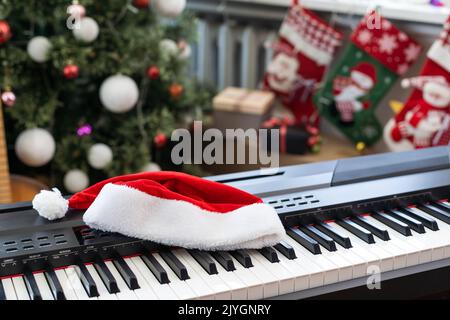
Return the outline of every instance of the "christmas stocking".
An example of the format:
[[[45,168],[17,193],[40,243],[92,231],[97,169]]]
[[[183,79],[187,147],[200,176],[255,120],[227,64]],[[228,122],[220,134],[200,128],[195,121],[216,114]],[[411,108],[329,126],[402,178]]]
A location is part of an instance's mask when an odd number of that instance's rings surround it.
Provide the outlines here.
[[[401,82],[404,87],[414,87],[413,91],[401,110],[395,117],[388,122],[385,128],[384,135],[385,142],[392,151],[403,151],[439,145],[448,145],[450,137],[450,50],[449,44],[450,36],[450,16],[445,24],[440,39],[434,42],[427,54],[427,59],[424,65],[420,76],[410,79],[406,79]]]
[[[323,87],[314,97],[315,103],[320,113],[324,116],[350,139],[355,143],[374,144],[382,136],[382,128],[375,115],[375,108],[399,76],[405,73],[419,55],[422,47],[387,20],[381,17],[377,12],[373,11],[364,17],[351,36],[351,41],[345,50],[341,60],[329,75]]]
[[[295,3],[290,9],[281,27],[279,34],[279,40],[275,45],[274,58],[268,67],[264,82],[266,89],[270,89],[280,97],[283,104],[292,111],[299,124],[318,126],[318,114],[312,103],[312,95],[317,83],[321,81],[325,71],[333,56],[336,48],[341,44],[342,35],[310,11]]]

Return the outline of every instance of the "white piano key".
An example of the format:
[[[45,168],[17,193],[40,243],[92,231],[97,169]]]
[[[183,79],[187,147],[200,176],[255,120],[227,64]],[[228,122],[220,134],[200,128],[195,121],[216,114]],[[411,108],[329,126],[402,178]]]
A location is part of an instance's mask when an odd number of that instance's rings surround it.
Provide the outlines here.
[[[216,261],[216,265],[218,273],[219,278],[226,284],[230,287],[231,291],[231,300],[246,300],[248,297],[248,292],[246,284],[239,279],[234,272],[228,271],[223,268],[221,264]]]
[[[99,295],[98,299],[101,300],[118,300],[116,294],[110,294],[97,272],[95,268],[92,264],[89,264],[85,266],[96,284]]]
[[[354,279],[366,276],[367,272],[367,268],[368,264],[366,260],[362,258],[351,250],[351,248],[347,249],[336,243],[336,245],[337,251],[333,252],[334,255],[338,255],[344,259],[349,262],[352,267],[352,279]],[[333,256],[329,257],[333,259]]]
[[[52,300],[56,299],[54,298],[52,293],[45,276],[43,272],[38,272],[40,273],[35,273],[34,276],[37,286],[41,294],[42,298],[42,300]]]
[[[156,293],[157,299],[164,300],[175,300],[179,298],[168,284],[163,284],[159,283],[159,282],[140,257],[131,257],[131,261],[135,266],[138,270],[140,274],[144,279],[149,287]]]
[[[258,261],[268,272],[272,273],[274,277],[278,280],[279,284],[279,295],[287,294],[295,291],[295,281],[296,277],[290,270],[285,267],[284,263],[280,263],[281,261],[279,256],[282,254],[277,254],[280,261],[273,263],[266,259],[261,253],[256,250],[248,250],[251,254],[252,260]]]
[[[214,294],[214,299],[219,300],[230,300],[232,296],[231,295],[231,290],[229,286],[220,278],[218,274],[208,274],[198,262],[184,249],[180,249],[180,256],[183,260],[185,264],[189,269],[193,269],[202,279],[205,284],[210,287]],[[217,267],[218,262],[215,266]]]
[[[331,252],[321,246],[321,250],[322,252],[321,256],[327,258],[333,265],[337,266],[339,271],[338,274],[338,280],[339,282],[343,281],[350,280],[353,278],[353,267],[351,263],[346,259],[340,255],[337,251]]]
[[[163,258],[157,253],[153,253],[153,255],[156,259],[166,271],[170,282],[169,287],[176,293],[179,298],[183,300],[190,299],[196,299],[197,297],[195,293],[184,281],[180,280],[176,274],[172,270],[165,262]]]
[[[66,275],[70,285],[74,291],[78,298],[78,300],[95,300],[98,298],[94,297],[90,298],[84,288],[78,275],[76,270],[77,266],[70,266],[65,269]]]
[[[1,280],[5,293],[7,301],[8,300],[17,300],[17,297],[13,283],[11,278],[6,278]]]
[[[13,283],[17,298],[17,300],[30,300],[30,297],[27,289],[22,276],[17,276],[12,278],[12,283]]]
[[[231,257],[236,268],[233,272],[247,287],[248,291],[247,292],[247,299],[252,300],[263,299],[264,295],[264,287],[259,278],[256,277],[251,270],[253,268],[245,268],[233,257]]]
[[[105,261],[105,263],[108,268],[115,279],[120,292],[116,293],[117,297],[121,300],[139,300],[139,298],[137,294],[127,286],[125,282],[118,271],[117,270],[112,261]]]
[[[140,287],[139,289],[134,290],[137,296],[138,295],[140,300],[159,300],[157,296],[145,279],[139,270],[130,258],[124,258],[124,260],[135,275],[137,280]]]
[[[66,298],[66,300],[78,300],[78,298],[69,281],[67,277],[66,273],[64,269],[57,269],[56,268],[55,273],[61,285],[63,291]]]
[[[294,290],[295,292],[308,289],[309,287],[309,275],[308,271],[304,268],[297,262],[299,258],[293,259],[288,259],[282,254],[278,252],[279,264],[282,265],[285,269],[289,270],[294,277]]]

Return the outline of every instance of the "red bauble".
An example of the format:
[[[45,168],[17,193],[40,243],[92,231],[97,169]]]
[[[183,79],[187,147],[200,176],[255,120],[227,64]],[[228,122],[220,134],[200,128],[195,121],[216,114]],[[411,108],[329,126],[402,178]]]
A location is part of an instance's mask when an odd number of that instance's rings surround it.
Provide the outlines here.
[[[10,26],[7,21],[3,20],[0,20],[0,44],[3,44],[7,42],[12,36]]]
[[[142,9],[149,8],[150,4],[150,0],[133,0],[133,5],[138,8]]]
[[[79,75],[79,67],[76,65],[73,64],[69,64],[65,66],[63,70],[63,74],[66,79],[74,79],[78,77]]]
[[[172,98],[176,99],[180,98],[184,90],[184,88],[182,85],[178,84],[174,83],[176,84],[172,84],[169,89],[169,92]]]
[[[158,79],[160,75],[160,71],[158,67],[156,66],[150,66],[147,71],[147,75],[150,79],[154,80]]]
[[[166,135],[162,133],[158,133],[154,138],[153,141],[156,148],[160,149],[164,147],[167,143],[168,139]]]

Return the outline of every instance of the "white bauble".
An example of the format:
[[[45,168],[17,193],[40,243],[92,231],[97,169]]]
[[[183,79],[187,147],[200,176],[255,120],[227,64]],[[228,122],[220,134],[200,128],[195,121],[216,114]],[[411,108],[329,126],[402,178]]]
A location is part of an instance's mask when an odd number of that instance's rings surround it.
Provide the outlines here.
[[[160,52],[165,55],[170,56],[174,56],[179,55],[180,51],[178,46],[176,42],[170,39],[164,39],[160,41],[159,46]]]
[[[90,43],[96,40],[99,34],[99,27],[97,22],[92,18],[88,17],[84,17],[78,22],[76,24],[73,30],[74,37],[78,40],[79,40],[86,43]]]
[[[182,13],[186,6],[186,0],[153,0],[152,5],[155,11],[159,14],[165,17],[171,18],[175,18],[176,17]]]
[[[161,171],[161,167],[156,163],[152,162],[147,163],[142,169],[142,172],[156,172]]]
[[[98,169],[103,169],[109,165],[113,159],[113,153],[111,149],[108,145],[101,143],[97,143],[90,147],[88,154],[88,162],[93,168]]]
[[[65,174],[63,181],[65,189],[71,193],[75,193],[81,191],[85,189],[89,186],[89,179],[86,173],[81,170],[78,169],[74,169],[69,171]]]
[[[124,113],[132,109],[136,104],[138,100],[139,96],[139,92],[138,87],[135,81],[131,78],[127,76],[121,75],[115,75],[107,78],[102,84],[100,90],[100,99],[104,107],[110,111],[114,113]]]
[[[184,48],[181,49],[179,55],[180,59],[184,60],[188,60],[191,57],[192,53],[192,49],[191,47],[187,42],[184,47]]]
[[[27,46],[27,50],[28,54],[32,60],[36,62],[41,63],[48,61],[49,57],[49,53],[52,47],[52,45],[48,38],[41,36],[36,36],[29,41]]]
[[[46,130],[39,128],[34,128],[32,129],[28,129],[22,132],[17,138],[15,145],[15,151],[19,159],[25,164],[31,167],[39,167],[44,165],[51,161],[55,152],[55,142],[53,136]]]

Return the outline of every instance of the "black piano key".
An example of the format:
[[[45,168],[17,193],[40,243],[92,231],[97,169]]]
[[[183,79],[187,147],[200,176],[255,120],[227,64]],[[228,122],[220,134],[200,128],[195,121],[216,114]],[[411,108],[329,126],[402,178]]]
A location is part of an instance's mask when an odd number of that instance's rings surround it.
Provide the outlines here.
[[[396,231],[405,236],[412,236],[411,229],[408,225],[403,222],[399,220],[398,220],[390,215],[382,212],[377,212],[371,216],[377,220]]]
[[[317,241],[318,243],[324,247],[329,251],[336,251],[337,249],[334,240],[327,235],[323,233],[315,227],[313,226],[306,226],[299,229],[302,231],[310,237]]]
[[[435,202],[434,205],[436,205],[436,206],[441,208],[445,211],[449,213],[450,213],[450,204],[449,204],[445,202]]]
[[[212,251],[210,253],[217,262],[227,271],[234,271],[235,269],[234,263],[233,260],[228,252],[222,251]]]
[[[424,204],[426,205],[422,205],[418,206],[419,209],[427,213],[444,222],[448,224],[450,224],[450,213],[446,212],[445,210],[433,205],[429,204]]]
[[[138,283],[137,278],[134,273],[130,268],[123,258],[120,256],[115,256],[117,257],[113,258],[113,263],[120,274],[129,288],[131,289],[129,290],[135,290],[140,288],[139,284]]]
[[[208,274],[213,275],[211,274],[216,274],[218,273],[217,268],[214,261],[212,259],[206,252],[199,250],[188,250],[188,251],[192,256],[202,267]]]
[[[384,241],[386,241],[390,240],[389,232],[385,229],[380,228],[372,223],[367,219],[363,216],[356,216],[352,218],[352,222],[353,221],[372,233],[379,238]]]
[[[395,218],[405,223],[413,230],[421,234],[425,233],[425,228],[423,224],[419,221],[407,215],[400,211],[396,210],[389,210],[390,214]]]
[[[240,249],[240,250],[231,251],[230,254],[245,268],[249,268],[253,267],[253,264],[250,256],[246,250],[244,250]]]
[[[437,222],[433,219],[426,215],[421,213],[421,212],[413,210],[410,208],[399,208],[398,210],[421,222],[424,226],[433,231],[438,231],[439,229]]]
[[[354,222],[349,219],[346,219],[342,220],[337,220],[336,223],[359,238],[364,241],[370,244],[376,243],[375,242],[375,241],[372,233]]]
[[[0,281],[0,301],[6,300],[6,296],[3,285],[1,279]]]
[[[318,255],[316,254],[321,254],[321,250],[318,242],[307,235],[301,231],[297,228],[290,228],[287,230],[287,234],[313,254]]]
[[[34,300],[42,300],[42,297],[36,282],[33,273],[28,271],[24,273],[24,277],[23,278],[28,292],[31,299]]]
[[[66,298],[61,285],[53,268],[49,267],[48,267],[44,273],[48,284],[49,284],[50,289],[55,300],[66,300]]]
[[[296,259],[297,258],[296,255],[294,248],[288,243],[287,242],[282,240],[277,244],[273,247],[277,250],[290,260]]]
[[[181,280],[186,280],[190,278],[188,274],[187,268],[184,265],[171,251],[168,250],[159,252],[160,255],[169,266],[179,278]]]
[[[315,225],[316,228],[333,239],[336,242],[346,249],[351,248],[352,248],[351,240],[347,236],[343,234],[338,230],[330,225],[326,223],[322,223]]]
[[[141,258],[153,274],[161,284],[166,284],[170,283],[166,270],[163,267],[154,256],[150,253],[144,253],[141,257]]]
[[[84,263],[81,262],[77,264],[78,268],[76,268],[76,271],[84,288],[87,293],[89,297],[98,297],[99,293],[96,285],[91,275],[84,264]]]
[[[277,254],[275,250],[271,247],[267,247],[257,250],[268,260],[272,263],[278,263],[279,261],[278,255]]]
[[[94,264],[94,266],[105,285],[108,291],[112,294],[120,292],[116,281],[114,277],[104,262],[104,261],[99,258]]]

